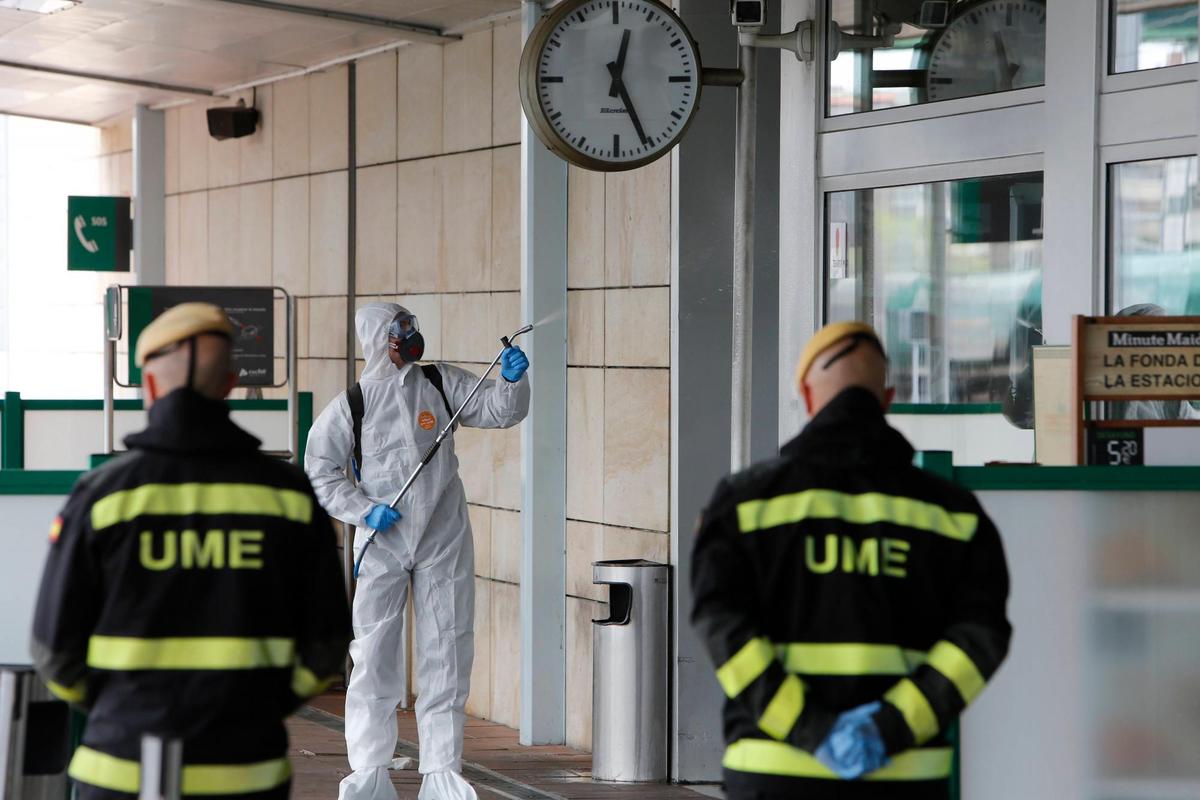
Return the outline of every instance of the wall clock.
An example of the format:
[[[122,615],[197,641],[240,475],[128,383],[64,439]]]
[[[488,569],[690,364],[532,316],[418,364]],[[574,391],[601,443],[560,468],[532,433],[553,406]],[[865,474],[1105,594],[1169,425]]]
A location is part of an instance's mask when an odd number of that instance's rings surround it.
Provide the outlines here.
[[[542,143],[566,160],[587,169],[603,171],[628,170],[643,166],[666,154],[681,139],[698,107],[701,88],[701,66],[698,50],[681,20],[659,0],[565,0],[539,22],[527,40],[520,63],[520,96],[527,119]]]
[[[1042,85],[1045,77],[1045,5],[1037,0],[982,0],[954,8],[954,16],[930,46],[926,74],[926,100],[933,101],[978,95]]]

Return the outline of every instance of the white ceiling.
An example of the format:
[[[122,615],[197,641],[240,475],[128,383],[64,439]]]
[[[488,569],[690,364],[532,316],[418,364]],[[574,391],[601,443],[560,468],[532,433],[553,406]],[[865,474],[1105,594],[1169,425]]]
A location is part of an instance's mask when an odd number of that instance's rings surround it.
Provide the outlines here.
[[[38,70],[63,70],[215,92],[233,86],[289,73],[409,37],[402,30],[212,0],[85,0],[74,8],[51,15],[0,9],[0,112],[94,124],[130,110],[138,103],[153,105],[196,96],[161,88],[136,86]],[[517,0],[286,0],[291,5],[381,18],[445,31],[518,8]],[[12,64],[28,65],[31,69],[13,69]]]

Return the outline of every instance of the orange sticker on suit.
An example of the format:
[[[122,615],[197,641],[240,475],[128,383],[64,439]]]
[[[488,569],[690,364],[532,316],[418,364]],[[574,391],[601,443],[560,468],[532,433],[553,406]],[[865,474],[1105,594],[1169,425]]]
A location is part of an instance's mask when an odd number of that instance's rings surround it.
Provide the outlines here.
[[[424,430],[428,431],[433,429],[436,425],[436,418],[430,411],[423,411],[419,414],[418,421],[419,426]]]

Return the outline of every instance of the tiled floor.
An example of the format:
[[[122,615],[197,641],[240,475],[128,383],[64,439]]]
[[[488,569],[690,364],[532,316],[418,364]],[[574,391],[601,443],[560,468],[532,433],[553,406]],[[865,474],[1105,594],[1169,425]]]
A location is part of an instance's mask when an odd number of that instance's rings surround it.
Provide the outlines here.
[[[665,785],[628,785],[597,783],[591,780],[591,755],[560,746],[521,747],[515,730],[491,722],[468,718],[464,743],[465,775],[475,786],[481,800],[599,800],[603,798],[643,798],[647,800],[700,800],[701,795],[685,787]],[[296,800],[335,800],[339,781],[349,772],[342,730],[343,695],[332,693],[321,698],[289,721],[294,778],[292,797]],[[399,756],[416,757],[417,726],[412,712],[399,712]],[[416,770],[392,771],[393,780],[401,800],[415,799],[421,782]]]

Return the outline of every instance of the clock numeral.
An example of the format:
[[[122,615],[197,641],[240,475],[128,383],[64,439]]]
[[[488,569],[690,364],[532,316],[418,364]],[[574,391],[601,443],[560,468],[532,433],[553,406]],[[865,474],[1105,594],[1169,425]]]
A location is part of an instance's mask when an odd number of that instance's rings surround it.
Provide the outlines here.
[[[682,119],[682,115],[679,112],[675,111],[671,111],[671,116],[678,120]]]
[[[620,138],[619,134],[613,134],[613,144],[612,153],[613,157],[619,156],[620,152]]]
[[[560,111],[561,112],[556,112],[552,115],[548,118],[552,121],[556,121],[558,119],[562,116],[562,112]]]
[[[619,24],[619,13],[618,4],[617,0],[611,0],[610,4],[612,11],[612,24]]]
[[[669,83],[690,83],[691,79],[691,75],[674,75],[669,77]]]
[[[541,76],[540,80],[543,83],[563,83],[563,76]]]

